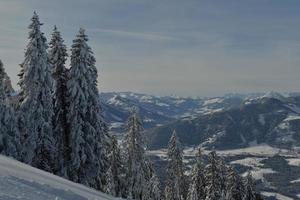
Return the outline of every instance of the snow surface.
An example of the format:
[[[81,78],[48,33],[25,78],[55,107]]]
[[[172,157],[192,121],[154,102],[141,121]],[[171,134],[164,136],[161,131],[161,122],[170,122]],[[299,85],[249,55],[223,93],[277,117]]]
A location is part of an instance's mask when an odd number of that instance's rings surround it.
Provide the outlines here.
[[[267,156],[273,156],[280,153],[281,154],[287,153],[288,151],[288,150],[276,148],[270,146],[266,144],[258,144],[260,145],[252,146],[247,148],[235,149],[231,150],[217,151],[218,154],[223,156],[234,155],[250,155]]]
[[[288,158],[290,159],[285,159],[287,160],[289,165],[294,166],[300,167],[300,158]]]
[[[20,199],[25,200],[91,200],[115,200],[118,198],[114,198],[95,190],[73,182],[67,180],[54,175],[32,167],[4,156],[0,156],[0,200],[16,200]]]
[[[261,97],[264,98],[273,98],[284,102],[286,99],[283,95],[279,93],[274,91],[269,91],[271,92],[267,92],[264,96]]]
[[[285,121],[299,120],[300,118],[300,116],[296,115],[288,115],[286,119],[282,120]]]
[[[280,194],[279,193],[267,192],[263,192],[261,193],[263,196],[270,197],[276,197],[276,199],[281,200],[292,200],[294,199]]]
[[[221,103],[225,100],[221,98],[212,98],[214,99],[205,100],[203,104],[203,106],[206,106],[212,104]]]

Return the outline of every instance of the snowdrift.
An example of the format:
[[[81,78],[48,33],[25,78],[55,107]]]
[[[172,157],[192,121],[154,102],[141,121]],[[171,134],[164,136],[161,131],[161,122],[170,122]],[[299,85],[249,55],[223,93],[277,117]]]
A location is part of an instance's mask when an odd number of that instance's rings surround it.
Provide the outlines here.
[[[114,200],[118,199],[107,195],[95,190],[73,182],[67,180],[54,175],[32,167],[4,156],[0,156],[0,199],[3,200],[48,200]]]

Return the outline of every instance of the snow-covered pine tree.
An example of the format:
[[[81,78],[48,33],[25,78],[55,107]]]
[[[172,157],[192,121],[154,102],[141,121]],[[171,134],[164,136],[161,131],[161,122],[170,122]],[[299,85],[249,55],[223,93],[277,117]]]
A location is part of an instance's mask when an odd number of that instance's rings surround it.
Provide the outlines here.
[[[176,132],[175,129],[172,135],[168,144],[168,162],[166,172],[167,172],[167,176],[165,192],[165,199],[168,200],[180,200],[185,199],[185,178],[183,168],[183,154],[180,143],[179,142],[177,138]]]
[[[148,170],[147,177],[146,193],[143,196],[143,200],[160,200],[161,198],[160,182],[159,179],[156,174],[154,168],[153,163],[149,160],[151,159],[147,159],[146,161],[149,168]]]
[[[154,173],[153,173],[148,184],[148,190],[149,194],[148,197],[150,198],[146,198],[144,199],[151,200],[160,200],[161,198],[160,182],[156,174]]]
[[[205,186],[204,171],[204,167],[202,157],[201,148],[199,148],[197,153],[196,154],[196,162],[193,168],[193,170],[191,176],[191,180],[192,178],[188,192],[187,200],[200,200],[205,199]]]
[[[151,174],[149,171],[149,162],[145,155],[145,151],[144,142],[142,134],[142,125],[136,109],[132,109],[131,114],[129,117],[127,124],[127,132],[125,136],[123,144],[124,144],[124,148],[126,159],[126,163],[127,173],[126,177],[127,183],[126,182],[127,188],[127,197],[138,200],[143,200],[147,198],[148,194],[148,190],[147,186],[150,180],[149,174]]]
[[[228,170],[228,174],[226,180],[226,198],[229,200],[233,199],[236,200],[243,200],[244,192],[243,183],[241,178],[235,171],[232,167],[229,167]]]
[[[256,199],[255,190],[254,182],[252,176],[251,172],[248,172],[246,177],[245,180],[244,187],[245,187],[243,200],[254,200]]]
[[[20,82],[19,80],[20,90],[20,101],[19,105],[20,117],[21,140],[23,147],[23,151],[24,155],[22,155],[23,161],[33,166],[47,171],[52,172],[54,167],[55,143],[53,133],[52,123],[53,111],[51,90],[52,82],[51,70],[47,55],[47,46],[46,39],[40,28],[42,24],[40,23],[38,15],[34,12],[29,29],[30,29],[29,36],[29,42],[25,54],[25,59],[21,65]]]
[[[113,172],[112,167],[110,167],[107,172],[106,175],[106,180],[107,182],[105,186],[104,192],[113,196],[117,196],[116,191],[117,189],[115,184]]]
[[[218,158],[215,151],[212,151],[209,155],[208,165],[206,166],[205,173],[206,185],[205,190],[206,196],[205,200],[218,200],[221,198],[222,194],[222,179],[221,181],[222,176],[220,172],[220,169],[218,165]]]
[[[67,70],[65,64],[67,57],[67,49],[62,38],[60,33],[55,25],[53,32],[51,40],[49,44],[50,45],[50,49],[48,54],[52,69],[53,83],[53,99],[54,113],[53,124],[54,134],[57,144],[56,143],[57,149],[56,160],[55,173],[63,177],[67,177],[67,170],[66,172],[67,163],[70,160],[69,155],[69,133],[67,119],[67,109],[66,94]]]
[[[125,193],[126,192],[124,182],[125,184],[125,176],[126,172],[124,166],[123,160],[120,149],[118,143],[118,142],[115,136],[111,136],[111,143],[109,152],[108,157],[110,168],[109,167],[110,172],[106,175],[109,177],[105,180],[107,180],[106,188],[105,191],[114,196],[119,197],[124,197]],[[111,179],[111,181],[108,180]]]
[[[20,143],[20,137],[18,129],[17,130],[17,125],[14,111],[13,110],[10,106],[7,99],[7,96],[5,88],[5,82],[7,74],[5,72],[2,61],[0,59],[0,128],[0,153],[9,156],[16,158],[14,159],[19,159]]]
[[[217,157],[217,160],[218,164],[217,164],[220,175],[221,185],[221,191],[225,194],[226,192],[226,188],[227,190],[226,186],[227,178],[228,168],[226,164],[225,163],[224,159],[221,157]]]
[[[0,61],[0,105],[6,104],[6,94],[5,90],[4,85],[5,72],[3,64],[1,60]]]
[[[104,191],[106,172],[108,170],[109,164],[106,156],[110,142],[106,124],[102,117],[102,112],[99,101],[99,95],[97,87],[97,70],[95,66],[95,59],[92,50],[87,44],[88,38],[83,28],[81,28],[73,43],[71,51],[71,67],[68,72],[67,91],[67,97],[68,111],[67,118],[70,132],[69,139],[70,160],[68,168],[68,175],[71,180],[77,182],[93,187],[100,190]]]

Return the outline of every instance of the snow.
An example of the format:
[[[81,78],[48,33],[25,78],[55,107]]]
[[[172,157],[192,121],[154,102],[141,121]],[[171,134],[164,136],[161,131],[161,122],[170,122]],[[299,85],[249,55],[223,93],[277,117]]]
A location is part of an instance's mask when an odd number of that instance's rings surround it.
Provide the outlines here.
[[[48,200],[86,200],[84,199],[93,200],[112,200],[116,199],[93,189],[84,186],[64,179],[54,175],[38,169],[29,166],[4,156],[0,156],[0,199],[7,200],[17,199],[28,200],[41,200],[39,199]]]
[[[123,126],[125,124],[121,122],[113,122],[115,123],[111,123],[110,126],[112,128],[119,128]]]
[[[260,180],[267,185],[269,183],[266,183],[266,180],[264,178],[264,174],[267,174],[278,173],[270,168],[256,168],[252,170],[251,171],[252,177],[256,180]],[[245,177],[248,173],[249,172],[246,172],[241,176]]]
[[[163,160],[167,159],[167,149],[158,149],[160,150],[155,150],[147,151],[147,154],[150,155],[154,155],[159,157]]]
[[[171,106],[165,103],[157,102],[156,101],[156,105],[163,107],[169,107]]]
[[[281,200],[292,200],[294,199],[280,194],[279,193],[269,192],[261,192],[262,195],[268,197],[276,197],[276,199]]]
[[[300,116],[296,115],[288,115],[290,116],[286,116],[288,117],[282,121],[289,121],[296,120],[300,120]]]
[[[291,104],[293,105],[285,105],[285,106],[294,112],[300,114],[300,108],[298,106]]]
[[[250,157],[248,158],[246,158],[238,160],[233,161],[229,164],[239,164],[245,166],[253,168],[251,170],[252,175],[255,180],[261,180],[264,182],[266,182],[263,175],[265,174],[276,173],[276,172],[269,168],[260,168],[264,166],[262,163],[259,163],[266,158],[262,158]],[[248,172],[247,172],[242,175],[245,176],[246,176]]]
[[[300,182],[300,178],[292,181],[289,182],[292,183],[299,183]]]
[[[239,164],[244,166],[253,167],[262,167],[263,165],[264,164],[260,163],[263,159],[264,161],[264,158],[248,157],[250,158],[246,158],[238,160],[232,161],[231,164]]]
[[[203,106],[207,106],[208,105],[218,103],[222,103],[223,101],[223,99],[219,98],[212,98],[214,99],[205,100],[203,104]]]
[[[285,159],[287,160],[289,165],[294,166],[300,167],[300,158],[288,158],[290,159]]]
[[[107,103],[113,105],[120,106],[124,105],[124,103],[120,101],[119,97],[120,99],[120,96],[118,95],[116,95],[114,96],[107,101]]]
[[[260,144],[258,145],[245,148],[229,150],[217,151],[217,153],[224,156],[233,155],[246,155],[251,154],[249,155],[267,156],[274,156],[275,154],[282,153],[287,153],[288,151],[288,150],[276,148],[270,146],[266,144]]]
[[[284,102],[286,99],[283,95],[277,92],[271,91],[269,92],[268,92],[263,96],[261,97],[264,98],[273,98]]]
[[[185,103],[187,101],[183,99],[177,99],[179,100],[175,100],[174,103],[178,105],[179,104]]]

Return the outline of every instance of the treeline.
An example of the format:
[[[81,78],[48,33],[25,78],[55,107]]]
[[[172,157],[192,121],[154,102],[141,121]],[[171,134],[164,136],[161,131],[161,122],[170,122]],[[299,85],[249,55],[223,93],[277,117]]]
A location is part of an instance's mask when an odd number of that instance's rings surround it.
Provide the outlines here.
[[[1,61],[0,64],[0,153],[12,157],[30,165],[76,182],[119,197],[139,199],[154,199],[153,195],[160,194],[150,185],[156,185],[157,178],[151,163],[145,156],[143,144],[140,133],[141,129],[140,123],[134,111],[128,122],[126,139],[122,145],[122,150],[116,139],[108,133],[108,127],[103,119],[99,99],[99,92],[97,88],[97,70],[95,66],[96,61],[88,42],[84,29],[80,29],[74,40],[71,48],[70,63],[70,68],[66,68],[65,63],[68,57],[67,48],[58,29],[54,28],[49,45],[42,31],[38,15],[34,13],[29,26],[29,39],[19,75],[19,82],[20,90],[16,96],[11,97],[11,91],[7,87],[7,76]]]
[[[167,178],[164,193],[165,200],[240,200],[258,200],[263,198],[255,191],[254,181],[249,171],[246,177],[239,176],[235,170],[230,166],[226,165],[223,159],[217,156],[216,152],[213,151],[208,154],[208,160],[205,166],[200,147],[195,156],[195,163],[190,175],[186,175],[183,165],[183,153],[176,135],[175,130],[168,144],[168,151],[167,155],[168,159],[167,170]]]
[[[96,60],[90,47],[84,29],[80,29],[71,47],[70,67],[66,68],[65,63],[68,57],[67,48],[58,30],[55,26],[49,45],[41,29],[41,24],[38,15],[34,13],[29,26],[29,40],[19,75],[20,92],[16,96],[12,97],[7,85],[7,75],[0,60],[0,152],[30,165],[68,179],[94,188],[117,197],[141,200],[157,200],[161,199],[174,200],[181,200],[185,199],[194,200],[203,199],[210,200],[219,199],[248,200],[257,199],[252,179],[250,173],[245,180],[238,176],[232,168],[225,166],[224,162],[213,151],[209,156],[209,163],[205,168],[199,153],[190,181],[184,173],[181,153],[175,133],[169,142],[167,177],[165,192],[162,192],[160,182],[154,170],[153,165],[145,152],[145,145],[142,134],[142,125],[137,112],[134,108],[127,122],[125,138],[119,144],[116,138],[109,134],[108,126],[103,119],[99,99],[99,92],[97,88],[97,70],[95,66]],[[12,103],[12,99],[18,101]]]

